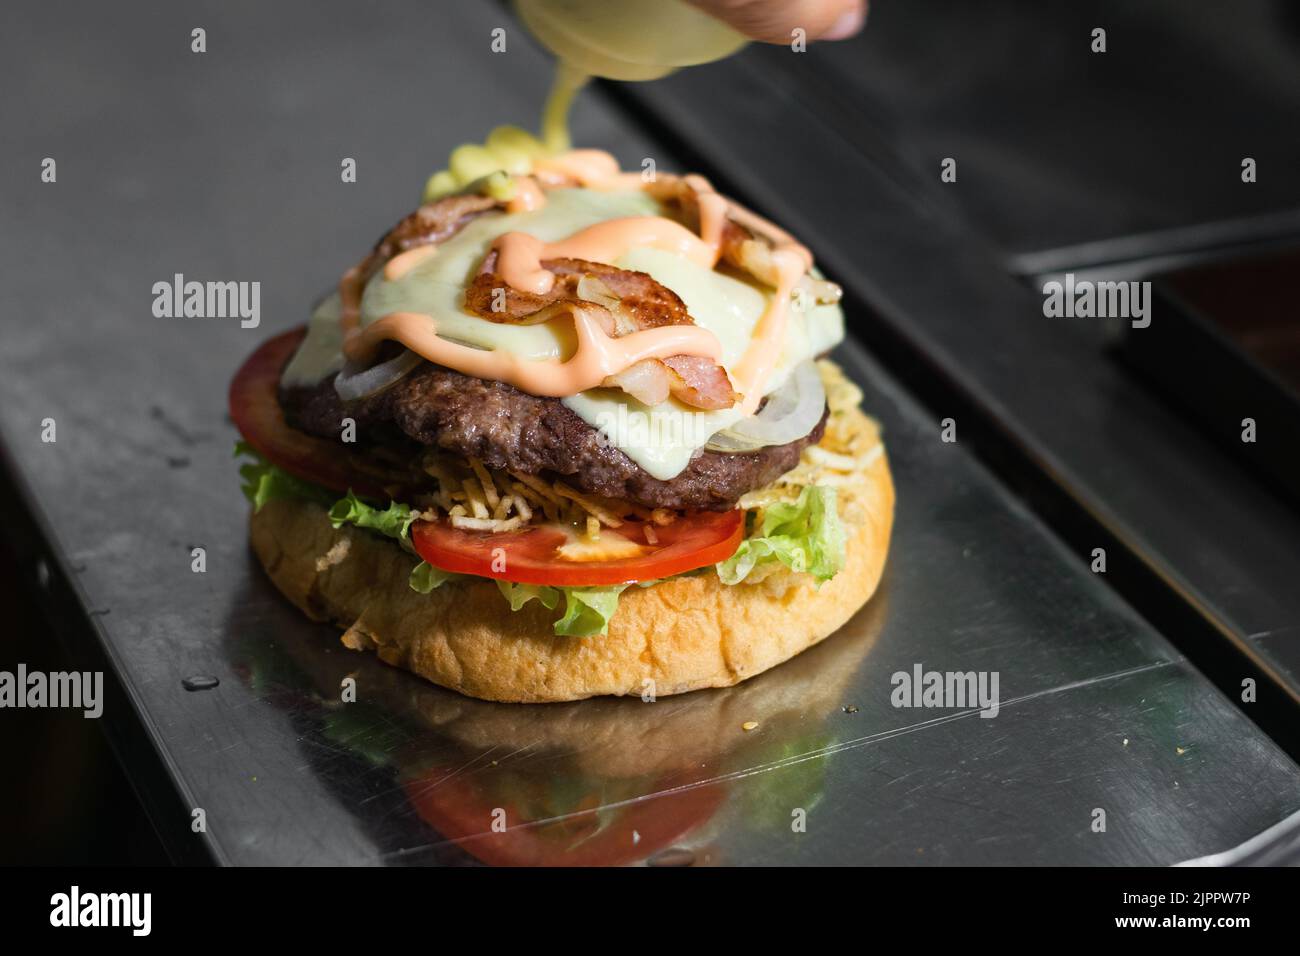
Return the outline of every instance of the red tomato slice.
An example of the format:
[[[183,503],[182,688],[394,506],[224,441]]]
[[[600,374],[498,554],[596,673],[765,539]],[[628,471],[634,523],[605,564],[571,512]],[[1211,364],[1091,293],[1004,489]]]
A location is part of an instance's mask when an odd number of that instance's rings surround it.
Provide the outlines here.
[[[619,866],[641,861],[678,841],[708,821],[724,803],[727,785],[716,783],[667,792],[652,799],[631,801],[603,812],[599,810],[599,793],[590,793],[591,807],[557,807],[560,819],[547,823],[534,823],[518,808],[509,788],[519,783],[509,779],[491,792],[493,781],[479,782],[483,775],[459,773],[450,768],[433,768],[402,782],[409,801],[423,822],[487,865],[567,867]],[[505,809],[508,829],[497,833],[491,829],[493,807]]]
[[[743,536],[743,511],[735,510],[724,512],[703,512],[680,518],[668,525],[654,527],[656,544],[647,544],[643,522],[630,522],[617,529],[601,529],[601,539],[616,536],[641,545],[641,553],[634,556],[603,560],[580,561],[567,559],[556,551],[568,538],[559,528],[541,526],[515,532],[489,533],[460,530],[445,521],[421,521],[412,526],[412,541],[419,555],[429,564],[448,571],[529,584],[557,586],[603,586],[658,579],[724,561],[735,552]]]
[[[265,341],[246,361],[233,378],[229,393],[229,411],[234,424],[245,440],[271,463],[299,478],[339,492],[350,490],[387,501],[389,493],[348,465],[346,445],[310,435],[290,427],[285,421],[277,396],[281,372],[305,335],[305,327],[300,327]]]
[[[643,523],[631,522],[619,529],[605,529],[601,535],[618,536],[637,543],[641,549],[636,556],[605,560],[571,561],[556,553],[567,538],[558,528],[536,527],[518,532],[495,534],[458,530],[446,522],[417,522],[412,529],[412,540],[419,554],[429,563],[445,570],[520,583],[560,586],[596,586],[622,584],[665,577],[713,564],[733,555],[743,536],[743,512],[736,510],[720,513],[698,513],[655,528],[656,544],[647,543]],[[244,439],[270,462],[296,477],[342,493],[350,489],[361,495],[387,501],[391,493],[349,465],[344,444],[297,431],[286,423],[276,394],[282,370],[301,342],[306,330],[300,327],[264,342],[237,371],[229,391],[230,416]]]

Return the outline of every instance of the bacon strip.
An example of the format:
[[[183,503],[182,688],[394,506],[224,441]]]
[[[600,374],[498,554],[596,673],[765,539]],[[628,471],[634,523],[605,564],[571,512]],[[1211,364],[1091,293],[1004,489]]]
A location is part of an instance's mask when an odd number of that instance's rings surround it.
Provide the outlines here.
[[[414,248],[444,241],[460,230],[468,220],[501,204],[491,197],[475,194],[450,196],[421,206],[403,219],[379,240],[369,254],[359,263],[348,270],[341,279],[338,288],[341,300],[342,326],[346,332],[356,327],[359,320],[361,295],[366,285],[382,266],[397,255]]]
[[[580,259],[543,260],[542,265],[558,277],[551,290],[542,295],[512,289],[496,271],[496,251],[490,252],[465,294],[467,310],[497,323],[529,325],[548,321],[582,303],[584,310],[598,319],[607,335],[619,337],[642,329],[694,323],[680,297],[647,274]],[[680,355],[662,359],[646,359],[606,379],[603,386],[621,388],[646,405],[658,405],[671,395],[695,409],[730,408],[738,398],[724,369],[705,358]],[[581,298],[578,291],[584,277],[596,278],[616,301],[607,304]]]
[[[619,388],[646,405],[653,406],[667,400],[671,392],[674,378],[664,360],[648,359],[636,363],[621,372],[606,378],[602,384],[608,387]]]
[[[496,252],[492,251],[466,291],[466,309],[493,322],[536,325],[571,311],[576,302],[598,319],[607,335],[618,337],[643,329],[694,323],[684,303],[674,292],[643,273],[585,260],[561,258],[543,261],[542,266],[560,277],[548,294],[538,295],[513,289],[495,272]],[[468,194],[446,197],[418,208],[382,237],[369,254],[342,277],[339,284],[344,332],[358,327],[362,292],[371,278],[393,257],[420,246],[437,244],[456,234],[469,220],[502,204],[484,195]],[[705,358],[681,355],[662,359],[647,359],[603,381],[604,386],[621,388],[647,405],[658,405],[670,395],[696,409],[730,408],[739,399],[724,369]],[[698,228],[698,208],[693,191],[675,178],[656,191],[688,224],[692,218]],[[742,228],[729,222],[724,234],[723,256],[740,265],[739,247],[752,236]],[[614,301],[606,303],[582,299],[577,290],[584,277],[596,278]]]
[[[738,399],[725,370],[704,357],[686,355],[676,355],[658,361],[671,372],[670,392],[682,402],[696,408],[705,409],[718,409],[730,407]]]
[[[608,332],[616,336],[643,329],[670,325],[693,324],[685,305],[677,295],[644,273],[621,269],[605,264],[576,259],[555,259],[542,261],[542,266],[558,277],[551,290],[543,295],[513,289],[495,270],[497,254],[495,250],[488,254],[481,269],[467,289],[465,303],[468,310],[493,322],[511,324],[537,324],[554,316],[554,311],[546,312],[549,306],[566,301],[583,301],[577,289],[584,276],[596,278],[619,301],[610,311],[614,316],[614,322]]]

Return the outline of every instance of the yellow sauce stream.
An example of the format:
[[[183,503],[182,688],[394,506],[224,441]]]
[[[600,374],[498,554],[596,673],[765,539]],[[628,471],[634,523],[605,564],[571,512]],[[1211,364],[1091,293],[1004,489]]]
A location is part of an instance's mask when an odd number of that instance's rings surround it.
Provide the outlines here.
[[[590,77],[562,59],[557,65],[555,78],[544,108],[542,120],[542,140],[547,150],[552,153],[564,153],[571,149],[568,117],[572,103],[577,93],[589,81]]]

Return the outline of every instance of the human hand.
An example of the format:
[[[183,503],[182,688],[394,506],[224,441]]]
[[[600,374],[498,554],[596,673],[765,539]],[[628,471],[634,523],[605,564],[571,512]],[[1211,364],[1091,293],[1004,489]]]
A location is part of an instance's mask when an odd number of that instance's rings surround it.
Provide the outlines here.
[[[790,43],[793,29],[802,28],[809,40],[841,40],[856,34],[866,21],[867,0],[687,0],[693,5],[728,24],[751,39],[775,43]]]

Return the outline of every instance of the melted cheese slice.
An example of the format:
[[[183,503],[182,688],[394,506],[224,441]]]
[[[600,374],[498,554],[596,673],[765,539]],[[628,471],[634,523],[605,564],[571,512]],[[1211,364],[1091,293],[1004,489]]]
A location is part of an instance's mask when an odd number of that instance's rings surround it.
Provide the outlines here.
[[[440,335],[474,347],[505,350],[530,359],[567,358],[574,350],[572,323],[567,318],[532,326],[495,323],[463,310],[464,291],[496,238],[506,231],[519,230],[551,243],[608,218],[660,214],[658,204],[643,192],[608,192],[574,188],[549,191],[547,205],[537,212],[482,215],[395,281],[386,279],[382,270],[368,283],[360,303],[363,326],[393,311],[424,313],[435,317]],[[594,389],[561,400],[652,476],[663,481],[677,476],[715,433],[741,419],[739,410],[694,411],[673,399],[649,408],[617,389]],[[712,331],[723,345],[722,366],[730,370],[744,353],[772,295],[770,288],[703,267],[667,251],[634,248],[612,265],[647,273],[679,296],[697,324]],[[792,307],[780,358],[763,391],[767,395],[781,386],[796,365],[834,347],[843,337],[843,314],[837,305],[822,305],[801,312]],[[342,367],[338,295],[323,301],[313,314],[306,339],[283,373],[287,385],[313,385]]]

